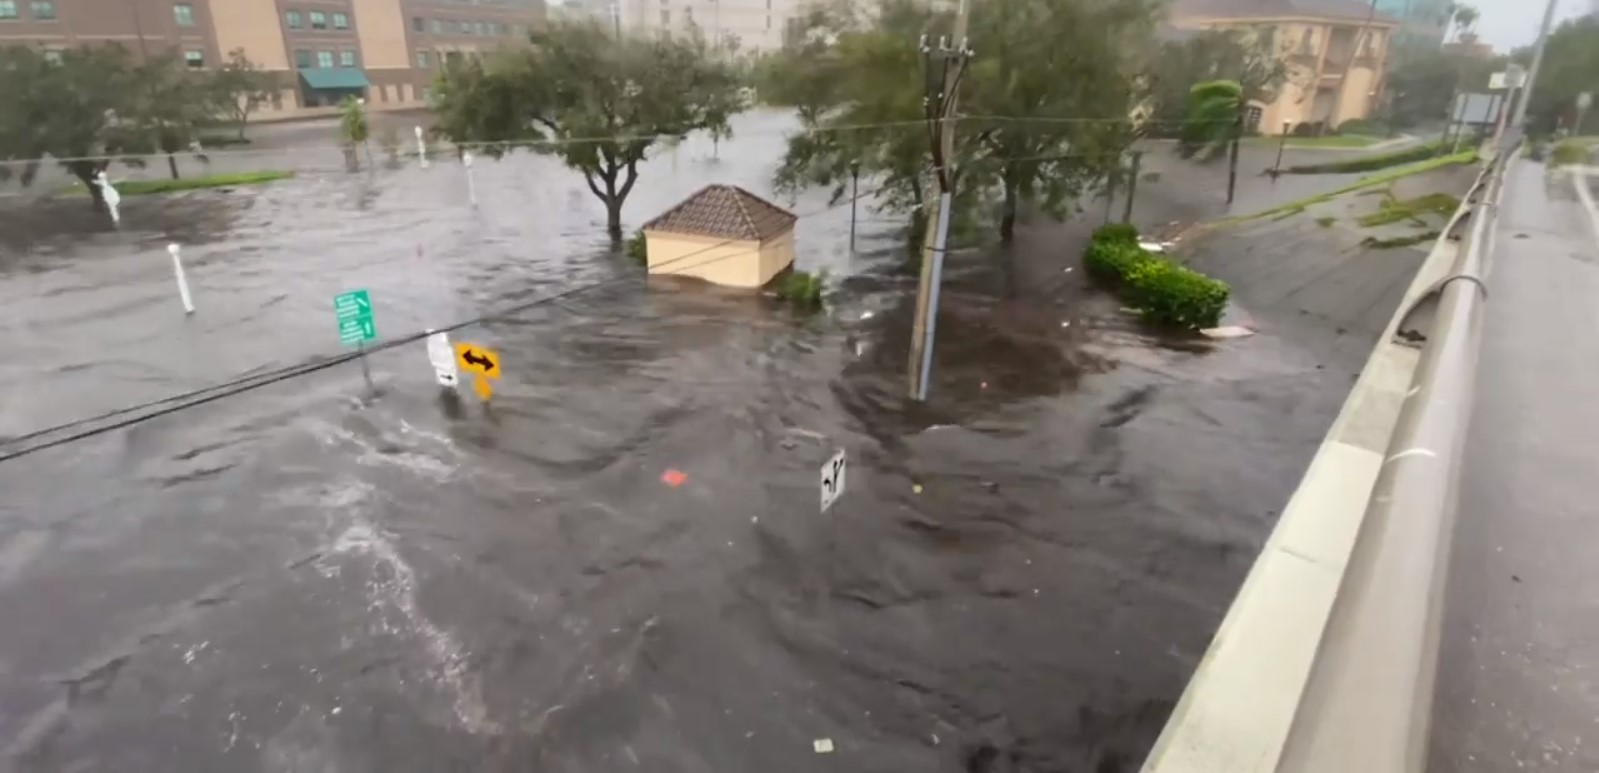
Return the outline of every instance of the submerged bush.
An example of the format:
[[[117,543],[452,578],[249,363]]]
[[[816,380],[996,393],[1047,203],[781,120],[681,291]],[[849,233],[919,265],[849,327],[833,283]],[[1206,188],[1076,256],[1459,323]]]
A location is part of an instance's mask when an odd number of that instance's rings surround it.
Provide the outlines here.
[[[779,284],[776,292],[778,297],[789,302],[797,307],[808,309],[819,309],[823,304],[823,292],[825,285],[825,271],[814,274],[799,270],[792,270]]]
[[[1137,306],[1145,320],[1155,324],[1192,329],[1218,326],[1229,297],[1228,285],[1140,248],[1136,228],[1119,224],[1101,228],[1096,231],[1084,255],[1085,266],[1091,275],[1113,285],[1133,305]]]
[[[647,265],[647,244],[644,232],[640,229],[631,237],[628,240],[625,247],[625,251],[627,256],[642,265]]]

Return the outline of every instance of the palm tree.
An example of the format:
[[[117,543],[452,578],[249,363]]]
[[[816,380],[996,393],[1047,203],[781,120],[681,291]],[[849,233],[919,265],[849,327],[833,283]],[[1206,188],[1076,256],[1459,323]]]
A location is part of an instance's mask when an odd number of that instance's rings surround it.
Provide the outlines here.
[[[1456,40],[1463,42],[1471,42],[1475,37],[1473,30],[1474,24],[1480,17],[1479,11],[1473,6],[1465,4],[1455,4],[1452,9],[1452,17],[1453,23],[1456,28]]]

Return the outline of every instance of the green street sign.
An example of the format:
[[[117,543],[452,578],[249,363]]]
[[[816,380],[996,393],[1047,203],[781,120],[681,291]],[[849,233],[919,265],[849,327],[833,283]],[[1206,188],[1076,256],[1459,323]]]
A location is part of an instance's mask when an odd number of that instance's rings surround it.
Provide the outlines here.
[[[334,300],[334,305],[341,343],[345,345],[359,344],[377,339],[371,301],[367,290],[357,290],[338,294]]]

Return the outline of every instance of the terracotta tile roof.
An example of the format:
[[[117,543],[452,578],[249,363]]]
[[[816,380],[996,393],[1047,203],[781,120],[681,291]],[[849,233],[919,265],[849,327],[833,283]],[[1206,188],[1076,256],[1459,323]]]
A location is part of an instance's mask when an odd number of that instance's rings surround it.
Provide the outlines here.
[[[791,228],[797,216],[737,186],[716,183],[702,189],[644,225],[645,230],[671,232],[740,240],[761,241],[781,234]]]

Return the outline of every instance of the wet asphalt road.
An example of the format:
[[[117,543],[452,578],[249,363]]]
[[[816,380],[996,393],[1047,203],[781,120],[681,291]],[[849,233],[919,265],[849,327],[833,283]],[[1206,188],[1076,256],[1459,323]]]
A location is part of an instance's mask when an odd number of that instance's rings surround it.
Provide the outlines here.
[[[1013,254],[952,257],[933,401],[910,407],[900,397],[913,277],[899,266],[895,219],[863,214],[863,255],[845,250],[847,207],[800,221],[800,265],[845,278],[829,315],[803,319],[767,300],[690,284],[645,282],[599,238],[601,210],[580,181],[547,159],[520,157],[478,167],[479,211],[465,207],[460,167],[384,169],[374,176],[319,173],[257,189],[125,201],[125,231],[111,232],[73,200],[0,208],[0,435],[7,435],[338,351],[330,298],[344,289],[370,289],[380,337],[391,338],[594,281],[610,285],[457,334],[500,351],[507,372],[490,407],[440,395],[419,344],[371,356],[376,395],[348,365],[0,465],[0,770],[23,771],[1131,771],[1140,763],[1349,384],[1315,374],[1322,356],[1271,330],[1218,345],[1154,340],[1071,272],[1080,244],[1032,235]],[[636,224],[708,181],[737,182],[763,193],[778,146],[771,116],[747,116],[718,163],[696,142],[650,164],[626,214]],[[1149,183],[1139,217],[1154,222],[1216,209],[1215,187],[1195,205],[1176,171],[1167,186]],[[849,489],[830,513],[817,514],[817,468],[838,447],[850,452]],[[186,320],[174,295],[165,244],[183,241],[199,313]],[[819,194],[794,204],[802,214],[825,206]]]
[[[1599,284],[1599,227],[1576,198],[1569,174],[1546,175],[1543,165],[1524,160],[1509,165],[1487,281],[1492,301],[1486,305],[1470,427],[1462,463],[1460,504],[1450,563],[1429,770],[1439,773],[1484,773],[1507,770],[1582,773],[1599,769],[1596,723],[1599,719],[1599,578],[1592,555],[1599,530],[1592,501],[1593,461],[1599,450],[1599,417],[1591,400],[1599,372],[1599,320],[1593,303]]]

